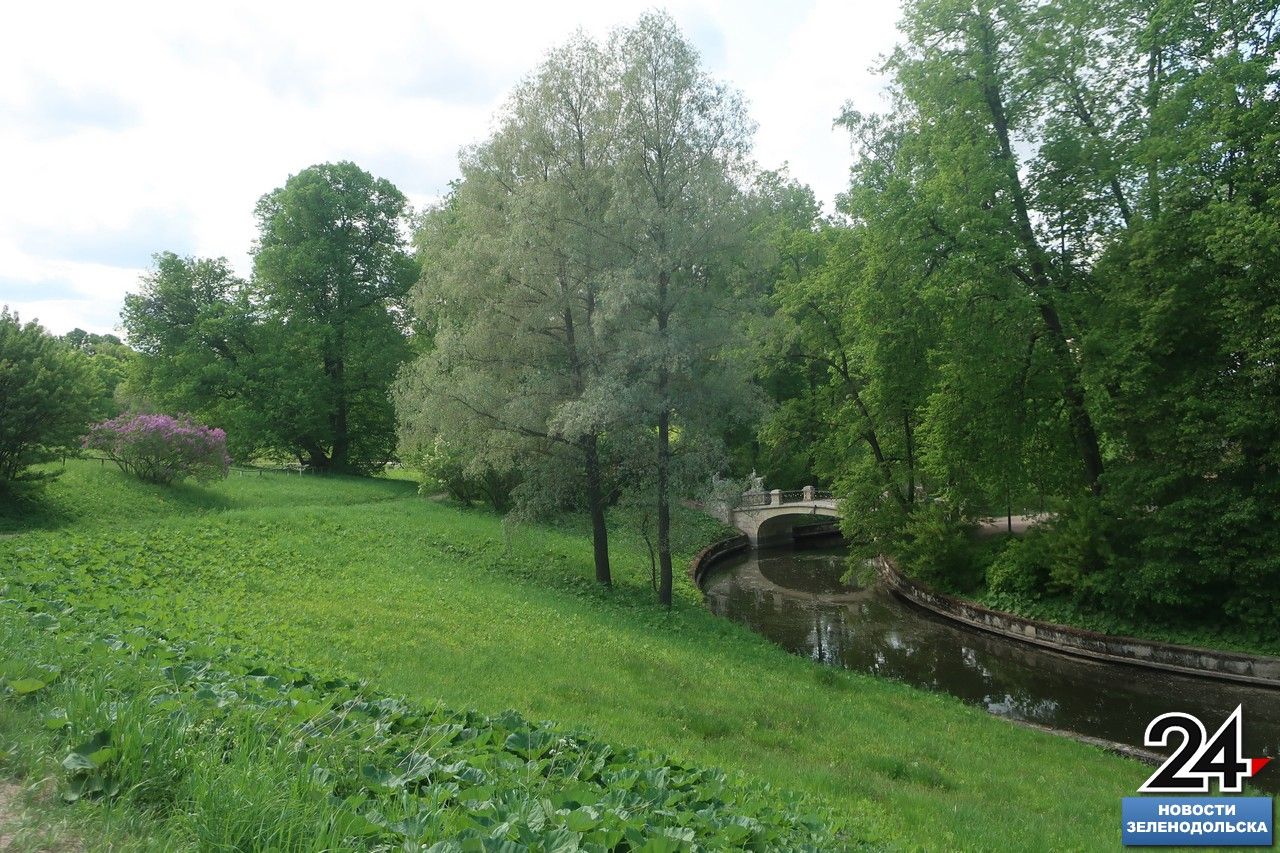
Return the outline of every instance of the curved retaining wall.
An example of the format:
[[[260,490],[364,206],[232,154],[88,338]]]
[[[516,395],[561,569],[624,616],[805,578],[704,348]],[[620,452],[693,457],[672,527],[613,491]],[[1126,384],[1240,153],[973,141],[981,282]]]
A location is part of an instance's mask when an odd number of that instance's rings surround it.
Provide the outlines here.
[[[1106,661],[1130,664],[1275,688],[1280,688],[1280,658],[1257,656],[1178,645],[1127,637],[1112,636],[1077,628],[1025,618],[939,593],[901,573],[890,558],[882,556],[876,560],[878,572],[893,591],[907,600],[940,616],[968,626],[1066,653]]]
[[[693,559],[690,564],[689,575],[695,585],[701,589],[703,579],[708,569],[721,559],[729,555],[737,553],[750,548],[750,540],[744,533],[715,542],[701,550]]]
[[[701,588],[706,572],[724,557],[749,549],[751,545],[749,537],[743,533],[714,542],[702,550],[692,559],[689,570],[689,576],[697,587]],[[840,529],[837,522],[804,526],[793,531],[795,540],[799,541],[840,536]]]

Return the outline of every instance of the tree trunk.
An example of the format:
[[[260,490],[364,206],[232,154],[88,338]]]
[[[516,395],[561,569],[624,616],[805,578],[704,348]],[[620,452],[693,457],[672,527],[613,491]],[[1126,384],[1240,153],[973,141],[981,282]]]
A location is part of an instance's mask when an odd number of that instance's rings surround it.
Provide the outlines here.
[[[1000,82],[997,76],[998,66],[994,29],[989,18],[983,18],[980,30],[980,48],[982,52],[984,77],[981,84],[999,146],[999,152],[1008,180],[1014,208],[1016,232],[1030,261],[1030,279],[1037,293],[1040,311],[1063,378],[1063,401],[1068,411],[1073,436],[1085,470],[1087,484],[1094,495],[1100,494],[1103,467],[1096,429],[1087,408],[1079,369],[1071,353],[1061,319],[1050,295],[1054,288],[1045,259],[1045,253],[1036,236],[1029,214],[1027,196],[1011,146],[1009,125]]]
[[[1156,134],[1156,114],[1160,103],[1162,76],[1162,56],[1156,32],[1149,32],[1151,46],[1148,53],[1146,102],[1147,110],[1147,126],[1146,131],[1148,139],[1154,138]],[[1148,216],[1151,221],[1158,219],[1160,214],[1160,197],[1161,193],[1159,165],[1159,158],[1148,152],[1147,184],[1146,188]],[[1149,23],[1149,28],[1154,29],[1155,24]]]
[[[1104,142],[1103,136],[1085,100],[1080,82],[1074,75],[1071,79],[1071,96],[1077,116],[1094,140],[1100,143]],[[1105,170],[1109,173],[1108,182],[1114,202],[1126,226],[1131,224],[1132,212],[1113,163],[1107,161]]]
[[[669,321],[667,302],[669,275],[665,271],[659,274],[657,323],[660,343],[659,363],[657,386],[659,411],[658,417],[657,468],[657,527],[659,570],[659,603],[670,608],[673,601],[673,580],[670,541],[670,508],[669,504],[670,478],[670,409],[668,401],[669,372],[667,365],[667,326]]]
[[[595,572],[597,581],[606,586],[612,586],[610,561],[608,547],[608,534],[605,513],[605,501],[602,493],[598,447],[598,440],[594,434],[587,438],[584,449],[587,485],[587,498],[591,517]]]
[[[906,501],[908,506],[914,505],[916,488],[914,440],[910,419],[910,413],[904,409],[902,414],[905,443],[907,473],[906,488]]]
[[[334,470],[341,472],[349,469],[349,450],[350,446],[348,404],[344,386],[345,365],[340,357],[334,363],[331,376],[337,395],[332,421],[333,429],[333,444],[330,456],[331,465]]]
[[[587,499],[592,525],[594,560],[597,581],[606,586],[612,586],[608,546],[608,538],[604,499],[601,486],[598,435],[593,432],[581,440],[587,484]],[[558,281],[564,298],[563,311],[565,342],[576,393],[581,397],[586,386],[582,363],[578,350],[575,323],[571,304],[565,260],[561,258]],[[589,303],[587,310],[588,319],[594,307]]]
[[[1066,404],[1073,437],[1085,470],[1087,484],[1094,495],[1101,494],[1100,477],[1103,471],[1103,465],[1098,437],[1085,403],[1084,391],[1080,383],[1079,372],[1075,367],[1060,320],[1054,307],[1048,301],[1040,303],[1040,313],[1050,333],[1049,340],[1063,371],[1063,397]]]
[[[309,439],[302,444],[307,457],[306,465],[316,471],[323,471],[329,469],[331,461],[319,444]]]
[[[670,416],[669,412],[664,408],[658,416],[657,528],[659,567],[659,603],[670,608],[673,602],[673,578],[670,542],[669,472],[670,456],[669,438]],[[667,371],[663,368],[660,386],[665,388]]]

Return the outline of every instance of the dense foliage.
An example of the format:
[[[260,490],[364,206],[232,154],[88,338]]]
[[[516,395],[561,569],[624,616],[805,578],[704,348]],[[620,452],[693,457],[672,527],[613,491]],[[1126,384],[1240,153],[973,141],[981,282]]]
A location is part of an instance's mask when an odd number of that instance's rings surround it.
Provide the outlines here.
[[[56,458],[74,448],[88,423],[97,414],[101,384],[86,359],[33,322],[23,323],[6,308],[0,310],[0,488],[17,480],[45,477],[47,472],[32,471],[31,466]]]
[[[132,407],[134,403],[125,397],[125,380],[132,369],[137,353],[116,335],[92,333],[76,328],[62,336],[62,340],[78,352],[86,356],[100,388],[100,393],[94,414],[103,417],[113,417]]]
[[[190,478],[203,483],[226,477],[230,463],[226,447],[226,435],[223,430],[200,425],[187,416],[178,416],[141,414],[120,416],[94,425],[83,439],[84,448],[102,451],[122,469],[147,482],[167,484]]]
[[[404,299],[417,270],[403,245],[407,200],[388,180],[376,178],[350,163],[316,165],[290,177],[284,186],[263,197],[255,209],[261,230],[255,253],[254,288],[276,336],[286,344],[289,358],[272,363],[274,384],[303,391],[275,397],[273,437],[276,444],[300,448],[312,466],[341,471],[366,471],[382,466],[395,450],[395,413],[388,392],[400,364],[408,355],[402,311]]]
[[[388,392],[399,365],[408,355],[403,299],[416,274],[403,237],[408,202],[395,187],[349,163],[316,165],[290,177],[284,186],[262,197],[256,209],[260,229],[252,280],[239,280],[224,259],[183,258],[171,253],[159,253],[139,292],[126,297],[123,319],[131,344],[142,352],[133,393],[151,407],[189,411],[229,432],[233,455],[248,459],[260,454],[284,454],[319,470],[367,472],[385,465],[395,451],[395,413]]]
[[[983,571],[965,556],[964,526],[980,515],[1047,509],[1057,517],[1025,545],[1003,557],[990,582],[1034,596],[1063,596],[1081,606],[1164,620],[1242,621],[1265,633],[1280,625],[1280,522],[1276,279],[1280,225],[1280,70],[1274,61],[1280,39],[1275,3],[1165,3],[993,0],[976,4],[928,1],[906,6],[902,43],[888,61],[894,106],[882,116],[844,115],[860,152],[839,221],[809,223],[781,245],[806,247],[775,288],[778,343],[801,363],[819,366],[824,380],[785,402],[767,432],[778,441],[811,441],[815,468],[852,501],[846,529],[872,549],[889,548],[907,557],[916,570],[960,589],[982,583]]]

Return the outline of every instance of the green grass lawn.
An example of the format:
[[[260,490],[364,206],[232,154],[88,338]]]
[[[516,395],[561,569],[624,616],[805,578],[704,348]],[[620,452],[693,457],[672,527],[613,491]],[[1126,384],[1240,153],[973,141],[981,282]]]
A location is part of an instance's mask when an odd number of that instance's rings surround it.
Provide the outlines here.
[[[668,613],[654,606],[644,544],[620,522],[612,543],[617,588],[599,590],[592,581],[590,538],[573,525],[508,527],[492,513],[448,506],[420,498],[412,482],[277,475],[235,477],[213,486],[147,487],[95,463],[70,462],[65,475],[47,487],[44,504],[0,507],[0,576],[88,590],[81,606],[109,610],[114,620],[225,648],[261,649],[285,664],[367,680],[381,691],[496,715],[504,709],[594,733],[610,742],[657,749],[681,761],[718,766],[816,798],[848,824],[848,839],[877,846],[936,849],[1100,849],[1118,845],[1120,797],[1132,794],[1149,770],[1075,742],[1018,728],[950,698],[857,674],[838,672],[789,655],[740,627],[704,612],[692,583],[680,574],[676,607]],[[676,526],[683,562],[719,531],[715,523],[690,513]]]

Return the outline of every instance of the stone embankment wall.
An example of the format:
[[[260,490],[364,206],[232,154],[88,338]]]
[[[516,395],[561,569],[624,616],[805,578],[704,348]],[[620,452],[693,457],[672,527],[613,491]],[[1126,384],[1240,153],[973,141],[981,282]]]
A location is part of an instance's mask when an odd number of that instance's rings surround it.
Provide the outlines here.
[[[729,555],[738,553],[751,547],[749,539],[744,533],[715,542],[700,551],[690,563],[689,576],[700,590],[706,571],[719,560]]]
[[[1280,658],[1184,646],[1136,638],[1107,635],[1083,629],[1026,618],[939,593],[901,573],[890,557],[881,556],[877,561],[878,573],[891,590],[903,598],[944,618],[964,625],[1072,655],[1275,688],[1280,688]],[[698,553],[691,563],[689,573],[694,583],[700,588],[707,571],[719,560],[752,547],[747,535],[737,535],[713,543]],[[830,535],[838,531],[814,528],[813,535]]]
[[[1106,635],[1082,629],[1025,618],[939,593],[901,573],[891,559],[882,556],[877,561],[877,570],[889,587],[905,599],[942,617],[976,628],[1069,654],[1257,685],[1280,688],[1280,658],[1248,655],[1243,653],[1196,648],[1128,637]]]

